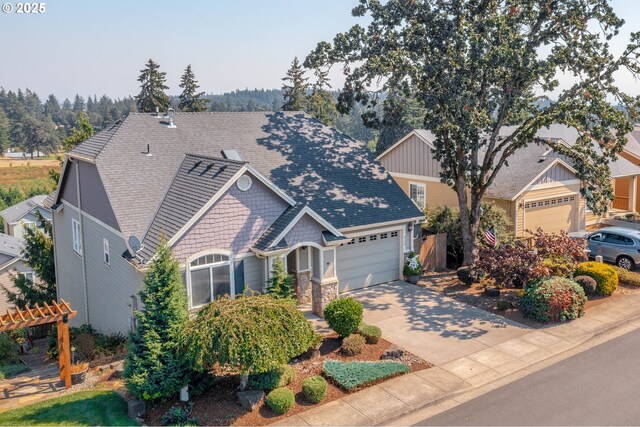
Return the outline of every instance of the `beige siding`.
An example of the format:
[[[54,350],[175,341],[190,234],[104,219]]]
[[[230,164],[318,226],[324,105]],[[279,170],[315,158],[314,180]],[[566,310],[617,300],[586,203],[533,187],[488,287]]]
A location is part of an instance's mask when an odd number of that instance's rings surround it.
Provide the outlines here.
[[[501,208],[505,211],[508,218],[510,222],[510,230],[513,231],[514,229],[514,222],[515,202],[507,200],[499,199],[494,199],[489,197],[485,197],[482,202],[493,204]]]
[[[445,205],[453,207],[458,207],[457,193],[444,183],[417,179],[410,179],[401,177],[393,176],[394,179],[406,194],[409,195],[409,182],[415,183],[424,184],[426,192],[426,205],[429,210],[436,207]]]
[[[576,195],[576,208],[574,211],[575,216],[574,220],[576,224],[579,224],[579,217],[580,211],[578,207],[580,197],[579,193],[580,187],[580,183],[563,185],[540,189],[534,189],[520,196],[516,201],[515,206],[517,207],[516,218],[516,236],[525,236],[525,228],[534,231],[539,224],[533,217],[534,221],[526,220],[525,216],[524,203],[528,201],[539,200],[568,195]]]
[[[390,172],[394,172],[439,178],[441,169],[439,162],[434,157],[430,147],[420,138],[413,133],[409,138],[379,159],[380,163]]]
[[[572,180],[576,179],[576,174],[564,166],[560,164],[556,164],[556,165],[549,169],[539,178],[532,185],[544,184],[554,182],[559,182]]]
[[[21,259],[0,271],[0,313],[5,313],[8,308],[13,308],[13,304],[9,302],[3,289],[3,286],[14,293],[16,289],[11,279],[12,275],[27,272],[33,272],[32,268],[25,264]]]

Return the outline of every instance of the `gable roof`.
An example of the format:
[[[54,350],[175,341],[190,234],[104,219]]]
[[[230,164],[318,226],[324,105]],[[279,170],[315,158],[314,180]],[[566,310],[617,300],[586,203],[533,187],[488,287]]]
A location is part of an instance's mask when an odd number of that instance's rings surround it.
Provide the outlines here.
[[[48,195],[36,195],[4,210],[0,212],[0,216],[8,223],[12,223],[18,221],[30,212],[34,208],[38,206],[44,208],[44,202]]]
[[[387,149],[382,153],[377,156],[376,159],[380,159],[393,150],[413,135],[415,135],[432,149],[435,149],[433,142],[435,139],[435,135],[431,131],[424,129],[415,129],[410,132],[399,140],[399,141],[393,144]]]
[[[223,149],[234,149],[256,170],[297,201],[306,204],[337,228],[342,228],[421,218],[422,214],[372,155],[364,145],[329,127],[301,112],[257,112],[253,113],[176,113],[172,120],[177,128],[170,129],[164,121],[150,114],[132,113],[114,127],[101,132],[72,150],[71,157],[79,154],[96,165],[123,235],[143,235],[150,225],[186,153],[195,153],[206,156],[220,156]],[[146,144],[150,145],[151,156],[146,155]]]
[[[13,257],[17,258],[21,258],[21,252],[24,245],[24,241],[22,239],[2,233],[0,233],[0,253]]]

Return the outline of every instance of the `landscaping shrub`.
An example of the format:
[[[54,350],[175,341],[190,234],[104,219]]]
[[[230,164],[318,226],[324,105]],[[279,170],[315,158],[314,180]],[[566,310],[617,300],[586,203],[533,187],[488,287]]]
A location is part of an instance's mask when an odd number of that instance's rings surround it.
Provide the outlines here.
[[[497,309],[503,311],[507,310],[510,306],[510,302],[506,300],[502,299],[497,301]]]
[[[341,352],[345,355],[350,356],[354,356],[360,354],[365,345],[366,341],[364,337],[357,334],[353,334],[343,339],[341,347]]]
[[[198,420],[191,416],[193,406],[193,402],[189,402],[183,405],[176,405],[171,407],[166,413],[162,415],[161,420],[161,425],[166,426],[198,426]]]
[[[587,299],[581,286],[573,280],[560,277],[549,277],[551,278],[542,279],[526,286],[521,305],[522,311],[525,316],[544,323],[551,322],[560,322],[574,319],[583,315],[585,306]]]
[[[612,267],[606,264],[597,262],[585,262],[580,264],[574,273],[574,276],[580,276],[585,275],[593,278],[597,284],[595,293],[599,295],[611,295],[617,289],[619,278],[618,280],[618,275]]]
[[[611,266],[618,275],[620,285],[621,284],[640,287],[640,274],[615,266]]]
[[[2,379],[6,378],[10,378],[31,370],[26,364],[19,362],[18,363],[7,365],[0,365],[0,375]]]
[[[479,280],[479,275],[477,270],[470,266],[464,266],[457,269],[456,272],[457,278],[463,283],[468,286],[472,285],[475,282]]]
[[[577,283],[581,285],[586,295],[593,295],[595,292],[597,285],[596,281],[592,277],[584,275],[582,276],[576,276],[574,279]]]
[[[254,374],[249,375],[248,386],[250,389],[261,390],[271,390],[289,385],[295,378],[296,374],[295,370],[291,367],[287,365],[284,365],[276,369],[262,373]]]
[[[403,275],[407,277],[410,276],[418,276],[422,274],[423,268],[417,255],[414,251],[411,251],[408,256],[403,269]]]
[[[296,297],[294,279],[293,275],[286,273],[282,259],[278,257],[274,262],[272,268],[272,273],[267,284],[267,293],[276,298],[289,299],[293,299]]]
[[[15,364],[19,362],[19,357],[17,349],[17,343],[10,337],[8,333],[0,333],[0,365],[8,365]]]
[[[410,372],[409,367],[403,363],[391,361],[367,362],[354,361],[352,362],[342,362],[334,360],[328,360],[324,362],[323,370],[324,375],[346,390],[350,391],[377,381]]]
[[[282,387],[271,391],[266,397],[265,401],[268,407],[276,413],[279,414],[283,414],[287,412],[292,408],[295,403],[295,397],[293,392],[291,389]]]
[[[379,327],[371,325],[361,324],[358,329],[358,333],[365,338],[367,344],[377,344],[382,335],[382,331]]]
[[[313,403],[318,403],[322,401],[326,397],[328,386],[327,381],[321,376],[317,375],[317,376],[310,377],[303,380],[302,387],[302,393],[305,399]]]
[[[361,303],[352,298],[339,298],[330,302],[324,310],[324,316],[330,328],[340,335],[342,337],[347,337],[353,333],[358,327],[362,321],[363,308]]]

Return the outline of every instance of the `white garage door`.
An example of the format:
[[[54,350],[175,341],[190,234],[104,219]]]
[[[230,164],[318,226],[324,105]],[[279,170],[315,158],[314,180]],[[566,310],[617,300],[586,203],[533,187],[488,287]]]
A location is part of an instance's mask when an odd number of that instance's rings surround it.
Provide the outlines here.
[[[398,231],[394,231],[369,235],[356,238],[350,242],[337,248],[337,270],[340,292],[344,292],[399,279],[400,253],[401,243]]]

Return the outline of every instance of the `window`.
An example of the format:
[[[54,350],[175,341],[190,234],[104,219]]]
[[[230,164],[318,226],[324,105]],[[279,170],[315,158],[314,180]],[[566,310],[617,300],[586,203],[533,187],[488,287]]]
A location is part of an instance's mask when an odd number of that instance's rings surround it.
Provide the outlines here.
[[[105,264],[110,265],[110,257],[109,244],[109,240],[105,238],[103,240],[103,259]]]
[[[73,246],[73,250],[77,253],[81,255],[82,253],[82,245],[80,228],[80,224],[77,220],[73,219],[72,220],[72,230]]]
[[[358,240],[359,243],[363,243],[366,242],[366,237],[359,237]]]
[[[410,198],[416,205],[420,210],[424,210],[426,206],[426,188],[424,184],[409,183],[409,192]]]
[[[388,234],[386,233],[381,233],[380,236],[381,239],[386,239],[388,236]]]
[[[371,235],[370,237],[369,235],[369,240],[372,241],[378,240],[377,239],[377,235]]]
[[[32,271],[27,271],[29,272],[25,272],[21,273],[29,282],[34,283],[35,281],[36,276],[34,272]]]
[[[398,232],[396,231],[392,231],[394,232],[391,232],[390,236],[393,238],[394,237],[398,237]]]
[[[228,255],[222,254],[208,254],[191,261],[190,266],[190,298],[192,307],[197,307],[206,304],[214,299],[223,295],[227,295],[231,294],[231,263]]]

